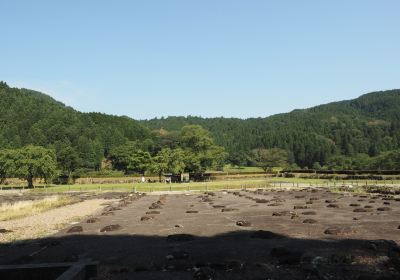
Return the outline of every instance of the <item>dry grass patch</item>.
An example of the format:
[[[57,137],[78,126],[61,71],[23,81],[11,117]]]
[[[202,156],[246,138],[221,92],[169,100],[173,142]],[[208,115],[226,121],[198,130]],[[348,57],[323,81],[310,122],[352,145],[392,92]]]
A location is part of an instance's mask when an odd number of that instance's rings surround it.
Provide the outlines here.
[[[17,219],[34,215],[56,208],[61,207],[79,202],[79,198],[74,197],[58,196],[54,196],[48,197],[42,200],[34,201],[22,201],[11,204],[4,204],[0,206],[0,221],[5,221]]]

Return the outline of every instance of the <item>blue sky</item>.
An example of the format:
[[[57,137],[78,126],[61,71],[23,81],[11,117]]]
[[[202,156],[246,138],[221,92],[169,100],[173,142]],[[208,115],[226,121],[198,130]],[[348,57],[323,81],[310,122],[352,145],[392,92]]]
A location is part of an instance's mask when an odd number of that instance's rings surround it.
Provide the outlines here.
[[[95,111],[128,116],[138,119],[175,115],[187,115],[239,117],[259,117],[344,99],[350,99],[371,91],[400,88],[400,0],[337,0],[333,1],[315,0],[244,1],[230,0],[149,0],[135,1],[67,0],[63,1],[47,0],[1,0],[0,5],[0,79],[13,86],[39,90],[81,111]]]

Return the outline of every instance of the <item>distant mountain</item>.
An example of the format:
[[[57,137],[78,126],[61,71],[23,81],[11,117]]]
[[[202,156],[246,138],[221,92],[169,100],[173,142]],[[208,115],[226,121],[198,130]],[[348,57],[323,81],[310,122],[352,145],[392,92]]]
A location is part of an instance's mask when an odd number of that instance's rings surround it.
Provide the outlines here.
[[[0,82],[0,148],[15,148],[30,144],[58,148],[65,145],[72,146],[77,151],[81,158],[83,167],[94,169],[99,167],[102,158],[114,146],[124,143],[128,140],[138,140],[142,141],[150,137],[150,130],[136,121],[127,117],[120,117],[96,113],[81,113],[42,93],[26,89],[10,88],[5,82]]]
[[[302,110],[297,110],[264,118],[237,119],[231,118],[172,117],[140,121],[125,117],[114,116],[98,113],[81,113],[65,105],[42,93],[26,89],[10,88],[5,82],[0,82],[0,148],[15,148],[30,144],[59,148],[66,145],[73,147],[79,154],[84,168],[98,168],[102,158],[114,147],[129,141],[137,141],[148,144],[142,146],[157,150],[163,141],[156,141],[168,131],[177,131],[187,124],[198,124],[209,130],[218,144],[226,148],[229,153],[246,152],[256,148],[267,148],[278,147],[288,150],[292,161],[303,167],[312,165],[317,162],[323,165],[331,155],[341,154],[350,156],[359,153],[365,153],[373,156],[385,151],[400,149],[400,90],[396,90],[368,93],[356,99],[331,103]]]
[[[152,130],[164,129],[170,131],[178,130],[188,124],[199,124],[210,131],[218,144],[223,146],[231,153],[263,147],[267,148],[278,147],[288,150],[292,161],[302,166],[311,166],[316,162],[323,164],[334,154],[352,155],[358,153],[364,153],[374,156],[381,152],[400,148],[400,89],[378,92],[374,92],[363,95],[356,99],[331,103],[302,110],[295,110],[289,113],[280,114],[264,118],[252,118],[248,119],[224,118],[174,117],[146,120],[140,122]]]

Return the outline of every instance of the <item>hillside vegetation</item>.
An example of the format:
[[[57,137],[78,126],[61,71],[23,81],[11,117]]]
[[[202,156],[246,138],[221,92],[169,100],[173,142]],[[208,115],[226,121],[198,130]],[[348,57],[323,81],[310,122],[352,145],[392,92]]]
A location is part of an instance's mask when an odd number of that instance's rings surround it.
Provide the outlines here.
[[[127,141],[144,141],[151,138],[150,131],[138,122],[127,117],[120,117],[96,113],[81,113],[42,93],[26,89],[9,88],[4,82],[0,84],[0,148],[19,148],[29,144],[53,148],[59,151],[63,150],[67,147],[72,147],[79,156],[80,164],[83,168],[94,169],[99,168],[101,161],[110,151],[114,147],[123,144]]]
[[[142,163],[153,164],[153,172],[160,173],[171,167],[164,167],[169,164],[184,170],[202,170],[211,166],[221,166],[223,154],[232,165],[254,165],[254,158],[250,158],[255,149],[268,149],[279,148],[287,152],[287,162],[293,166],[313,168],[365,168],[369,158],[381,156],[381,160],[375,162],[386,162],[388,154],[391,158],[400,157],[398,152],[392,152],[400,149],[400,89],[366,94],[354,100],[342,101],[268,117],[244,119],[229,118],[173,117],[140,121],[122,116],[114,116],[98,113],[81,113],[42,93],[26,89],[11,88],[5,82],[0,82],[0,149],[17,149],[28,145],[41,146],[55,151],[59,169],[71,172],[78,169],[87,170],[99,170],[105,164],[124,165],[119,169],[125,172],[143,170]],[[196,137],[197,144],[182,133],[182,129],[189,125],[198,125],[189,127],[189,131]],[[178,153],[181,159],[179,164],[171,163]],[[395,168],[397,160],[381,168]],[[195,147],[205,140],[207,144],[200,150]],[[210,161],[211,157],[218,157],[218,164]],[[143,162],[136,163],[139,154]],[[205,128],[210,134],[201,130],[199,126]],[[225,148],[225,153],[219,147]],[[158,166],[154,167],[158,159]]]
[[[400,143],[400,89],[387,91],[370,93],[353,100],[337,102],[302,110],[295,110],[289,113],[275,115],[270,117],[245,119],[227,118],[172,117],[142,121],[143,124],[153,130],[164,130],[171,131],[178,130],[182,127],[189,124],[198,124],[209,130],[218,144],[226,148],[229,153],[247,152],[253,149],[278,147],[288,151],[291,162],[295,162],[302,167],[312,167],[316,162],[324,166],[332,156],[337,155],[354,156],[358,154],[366,154],[370,156],[375,156],[387,151],[399,149]]]

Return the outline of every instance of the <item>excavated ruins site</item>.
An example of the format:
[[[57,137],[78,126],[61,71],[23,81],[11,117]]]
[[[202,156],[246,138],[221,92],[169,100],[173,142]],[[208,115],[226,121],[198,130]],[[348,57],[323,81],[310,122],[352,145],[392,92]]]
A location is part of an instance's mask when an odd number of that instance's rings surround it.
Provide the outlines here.
[[[77,224],[71,225],[50,237],[18,243],[2,245],[0,249],[0,264],[25,264],[63,262],[74,262],[85,258],[99,262],[97,279],[304,279],[400,279],[400,198],[392,195],[330,192],[327,188],[307,188],[299,190],[250,190],[197,193],[148,195],[131,193],[117,194],[118,199],[105,202],[103,210],[83,220]]]

